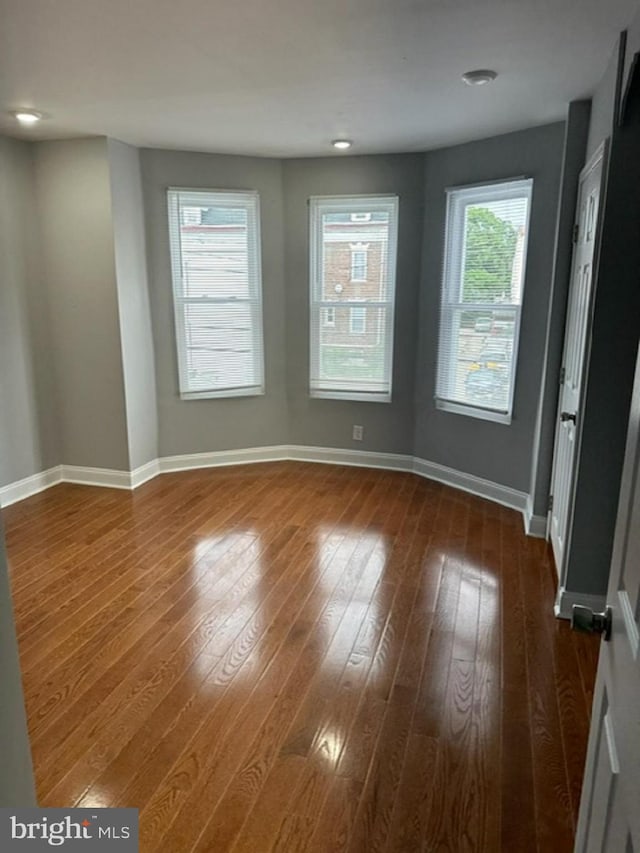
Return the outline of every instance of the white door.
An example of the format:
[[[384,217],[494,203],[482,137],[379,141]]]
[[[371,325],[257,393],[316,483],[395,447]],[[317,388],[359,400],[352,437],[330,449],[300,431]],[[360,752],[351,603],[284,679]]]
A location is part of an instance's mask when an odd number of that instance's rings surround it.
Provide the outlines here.
[[[561,577],[568,528],[574,493],[574,476],[579,412],[591,316],[593,268],[599,234],[598,217],[604,172],[605,146],[602,145],[581,174],[576,214],[574,248],[565,333],[565,339],[555,443],[551,489],[552,499],[549,522],[549,532],[558,573]]]
[[[640,853],[640,667],[639,644],[640,586],[640,357],[636,366],[636,373],[607,598],[612,618],[610,640],[601,645],[575,851],[581,853]]]

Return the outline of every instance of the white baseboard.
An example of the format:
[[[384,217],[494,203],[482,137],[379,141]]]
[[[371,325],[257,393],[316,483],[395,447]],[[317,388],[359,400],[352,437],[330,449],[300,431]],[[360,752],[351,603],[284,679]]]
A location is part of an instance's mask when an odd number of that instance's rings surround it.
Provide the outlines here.
[[[62,478],[61,466],[56,466],[44,471],[11,483],[0,488],[0,507],[5,507],[38,493],[60,482]]]
[[[159,466],[159,473],[177,472],[202,468],[247,464],[270,461],[284,461],[292,458],[289,453],[290,448],[286,445],[260,447],[223,451],[219,451],[162,457],[157,461]]]
[[[286,448],[288,452],[287,458],[292,460],[360,467],[365,467],[408,472],[413,471],[414,458],[409,455],[395,454],[391,453],[335,448],[291,445]]]
[[[130,483],[129,488],[134,489],[152,479],[156,477],[160,472],[160,460],[155,459],[131,471],[129,475]]]
[[[526,493],[444,466],[420,458],[414,457],[412,470],[419,475],[462,490],[516,510],[524,510],[527,499]]]
[[[523,492],[426,460],[408,455],[348,449],[294,445],[271,446],[170,456],[153,460],[131,471],[63,465],[0,489],[0,505],[6,505],[29,496],[57,482],[64,482],[123,489],[134,489],[160,474],[213,467],[289,460],[363,467],[410,472],[481,497],[522,512],[527,526],[527,495]],[[537,536],[536,517],[532,517],[527,532]]]
[[[536,538],[547,539],[547,520],[546,516],[528,515],[525,511],[524,515],[524,521],[525,531],[527,535]]]
[[[157,476],[160,472],[160,461],[155,459],[131,471],[77,466],[61,466],[62,472],[61,481],[76,484],[132,490]]]
[[[604,611],[606,604],[606,595],[594,595],[569,591],[561,586],[558,590],[554,610],[556,617],[569,620],[571,619],[573,605],[579,605],[591,608],[595,612],[600,612]]]
[[[61,470],[62,474],[61,479],[62,482],[85,485],[123,489],[131,489],[132,474],[128,471],[90,467],[62,465]]]
[[[527,496],[526,506],[523,512],[525,531],[527,535],[537,538],[547,539],[547,517],[533,514],[533,504],[530,496]]]

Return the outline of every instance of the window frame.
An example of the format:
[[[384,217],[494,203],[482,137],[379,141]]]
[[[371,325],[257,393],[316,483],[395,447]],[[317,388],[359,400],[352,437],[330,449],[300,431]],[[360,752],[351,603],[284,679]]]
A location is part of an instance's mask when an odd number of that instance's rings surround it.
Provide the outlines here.
[[[260,199],[257,191],[183,187],[170,186],[166,192],[172,286],[172,295],[178,369],[179,397],[184,400],[231,398],[249,396],[260,396],[265,394],[264,328],[263,312],[260,222]],[[200,196],[213,200],[213,205],[241,208],[247,210],[247,261],[249,296],[243,299],[222,297],[186,297],[183,293],[183,256],[179,216],[181,196]],[[185,305],[239,304],[241,302],[248,303],[252,322],[254,377],[257,381],[246,385],[194,390],[189,386],[187,359]]]
[[[446,221],[436,364],[435,406],[440,410],[506,425],[512,423],[518,358],[523,299],[525,290],[533,192],[533,179],[524,176],[466,186],[447,188],[446,193]],[[454,344],[456,338],[452,333],[445,337],[445,316],[450,315],[446,329],[450,329],[454,322],[455,315],[467,311],[479,311],[490,312],[499,310],[514,314],[514,329],[509,376],[509,391],[507,408],[503,410],[471,404],[463,401],[449,399],[440,394],[442,351],[447,342]],[[480,302],[465,302],[462,296],[462,269],[464,257],[464,228],[459,225],[464,219],[467,206],[505,199],[527,197],[521,284],[518,303]],[[454,234],[462,234],[462,244],[456,248],[453,244]],[[450,352],[448,359],[448,370],[454,369],[456,363]]]
[[[313,196],[309,198],[309,244],[310,278],[309,287],[310,299],[309,312],[310,324],[309,347],[309,393],[312,398],[390,403],[392,398],[395,312],[398,232],[400,200],[397,194],[359,194],[335,196]],[[388,237],[386,254],[387,268],[387,294],[384,300],[363,300],[362,295],[352,299],[328,300],[322,298],[323,244],[322,215],[330,213],[365,214],[383,211],[389,214]],[[386,313],[382,331],[385,343],[382,383],[355,380],[349,388],[348,383],[323,381],[313,375],[314,364],[320,366],[321,315],[324,308],[349,309],[353,307],[385,309]],[[355,223],[371,224],[370,217],[350,220]],[[380,383],[385,386],[383,390],[377,390]],[[352,241],[345,241],[347,246]]]

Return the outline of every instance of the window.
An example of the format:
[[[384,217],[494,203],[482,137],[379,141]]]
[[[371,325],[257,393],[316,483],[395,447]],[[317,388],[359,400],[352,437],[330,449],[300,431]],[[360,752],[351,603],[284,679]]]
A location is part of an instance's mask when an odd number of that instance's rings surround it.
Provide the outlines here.
[[[360,335],[365,333],[366,329],[366,309],[362,307],[352,307],[350,310],[350,333]]]
[[[324,318],[323,323],[324,327],[335,328],[335,308],[324,308],[323,311],[323,316]]]
[[[184,398],[241,396],[264,394],[264,377],[259,223],[259,200],[256,192],[219,192],[169,188],[168,193],[168,209],[180,394]]]
[[[398,200],[396,196],[357,196],[353,197],[313,197],[310,202],[311,262],[310,286],[311,292],[310,319],[310,394],[315,397],[383,401],[391,400],[391,387]],[[332,311],[333,325],[327,324],[328,311]]]
[[[511,422],[520,319],[526,260],[532,180],[515,180],[497,184],[449,190],[447,196],[447,218],[435,405],[442,409],[504,423]]]
[[[367,260],[367,248],[363,247],[355,247],[351,246],[351,281],[358,282],[366,282],[368,265]]]

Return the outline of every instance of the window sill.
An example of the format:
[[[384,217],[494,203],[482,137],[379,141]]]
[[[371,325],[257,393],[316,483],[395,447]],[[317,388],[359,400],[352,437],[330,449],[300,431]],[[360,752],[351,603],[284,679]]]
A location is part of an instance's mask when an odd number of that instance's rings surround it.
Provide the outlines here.
[[[319,399],[328,399],[348,401],[368,402],[391,403],[391,393],[384,394],[380,393],[347,391],[327,390],[312,389],[309,397]]]
[[[512,421],[512,416],[510,412],[506,413],[488,410],[453,402],[436,399],[436,408],[442,411],[448,412],[478,419],[485,420],[504,425],[510,425]]]
[[[180,399],[185,400],[210,399],[219,399],[255,396],[262,396],[266,393],[264,387],[261,388],[255,387],[248,388],[230,389],[219,391],[179,392]]]

